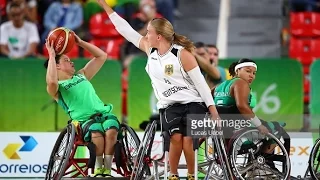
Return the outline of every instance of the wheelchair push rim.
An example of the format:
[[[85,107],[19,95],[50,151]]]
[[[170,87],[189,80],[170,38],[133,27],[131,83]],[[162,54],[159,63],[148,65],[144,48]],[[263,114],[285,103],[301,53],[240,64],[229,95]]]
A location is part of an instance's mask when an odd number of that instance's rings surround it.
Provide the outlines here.
[[[145,131],[146,133],[143,138],[142,141],[142,142],[139,147],[138,154],[135,160],[134,167],[131,177],[131,180],[141,180],[146,177],[143,176],[150,176],[151,174],[149,164],[151,160],[150,158],[151,150],[156,130],[156,121],[153,121],[152,123],[148,125]]]
[[[319,139],[314,146],[310,154],[309,166],[310,174],[312,178],[312,179],[319,180],[320,178],[320,139]]]
[[[126,167],[122,167],[124,173],[122,174],[125,176],[130,176],[133,170],[134,162],[134,158],[136,158],[138,153],[138,151],[140,144],[140,140],[138,136],[134,130],[129,126],[125,124],[122,124],[121,127],[121,131],[123,135],[123,139],[122,137],[121,142],[123,145],[123,152],[125,157],[124,161],[126,161],[126,163],[124,163]]]
[[[251,175],[255,176],[251,178],[260,177],[265,177],[268,179],[281,179],[285,180],[289,177],[290,173],[291,165],[289,157],[287,152],[284,146],[280,140],[272,134],[263,135],[256,129],[251,129],[241,134],[234,139],[232,146],[232,151],[230,159],[231,160],[231,164],[237,177],[244,180],[246,176]],[[278,155],[274,154],[276,149],[273,149],[272,155],[267,154],[262,152],[263,145],[267,147],[262,143],[266,141],[272,141],[278,145],[274,148],[280,147],[277,149],[281,150],[282,154]],[[237,168],[237,157],[239,152],[243,152],[245,154],[247,154],[244,161],[247,159],[248,166]],[[281,159],[282,165],[282,172],[277,168],[275,162],[277,160],[272,160],[272,158]],[[244,142],[252,142],[249,149],[245,151],[243,149],[245,144]],[[252,162],[249,162],[249,159],[252,159]],[[261,170],[260,168],[265,168],[265,170]],[[249,133],[253,133],[251,135],[248,136]],[[258,139],[254,139],[254,137],[258,137]],[[242,146],[235,147],[240,144]],[[257,171],[260,174],[256,175]],[[247,162],[243,162],[244,165]]]
[[[65,169],[69,160],[72,148],[74,143],[75,133],[75,128],[73,124],[68,124],[62,131],[59,135],[57,139],[49,159],[48,168],[46,174],[46,180],[60,180],[63,176],[65,172]],[[60,161],[58,165],[57,171],[55,172],[55,165],[57,161]],[[60,148],[64,148],[62,150],[62,156],[59,155],[60,151],[61,152]]]

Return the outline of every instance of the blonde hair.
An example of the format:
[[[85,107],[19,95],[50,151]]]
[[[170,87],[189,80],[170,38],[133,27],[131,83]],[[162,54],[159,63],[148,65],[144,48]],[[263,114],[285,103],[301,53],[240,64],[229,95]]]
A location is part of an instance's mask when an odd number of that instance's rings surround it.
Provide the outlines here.
[[[150,23],[155,29],[157,34],[159,34],[167,40],[167,41],[172,42],[179,45],[184,47],[187,51],[192,52],[195,47],[192,41],[190,40],[185,36],[175,33],[172,25],[167,19],[163,18],[154,18]]]

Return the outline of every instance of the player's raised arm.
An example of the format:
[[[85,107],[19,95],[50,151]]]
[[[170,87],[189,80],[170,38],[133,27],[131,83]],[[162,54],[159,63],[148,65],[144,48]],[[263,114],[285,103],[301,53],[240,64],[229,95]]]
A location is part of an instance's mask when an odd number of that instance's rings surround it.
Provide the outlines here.
[[[47,62],[47,71],[46,76],[47,90],[48,94],[54,98],[56,100],[57,100],[58,84],[58,76],[56,66],[56,61],[55,57],[56,55],[55,51],[53,47],[53,42],[49,42],[47,39],[45,44],[49,54],[49,58]]]
[[[74,33],[75,38],[75,42],[81,47],[88,51],[94,56],[85,66],[85,67],[80,70],[79,69],[79,73],[84,74],[88,80],[91,80],[101,68],[107,59],[107,54],[102,50],[96,46],[87,42],[82,40]]]
[[[97,0],[98,4],[105,10],[116,29],[123,37],[135,45],[136,47],[145,52],[148,53],[149,47],[146,37],[143,36],[133,29],[127,21],[121,17],[115,12],[113,10],[105,1],[106,0]]]

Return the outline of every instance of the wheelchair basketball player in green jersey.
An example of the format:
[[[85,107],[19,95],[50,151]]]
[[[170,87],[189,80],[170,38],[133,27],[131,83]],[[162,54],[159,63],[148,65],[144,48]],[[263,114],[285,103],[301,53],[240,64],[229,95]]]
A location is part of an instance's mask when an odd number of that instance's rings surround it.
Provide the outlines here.
[[[267,134],[269,131],[274,132],[277,128],[274,123],[280,124],[280,127],[284,127],[286,123],[278,122],[268,122],[261,120],[254,114],[252,110],[256,105],[257,102],[255,97],[252,93],[250,86],[254,79],[257,69],[257,65],[253,60],[247,59],[240,59],[240,60],[231,64],[229,68],[229,73],[233,78],[225,81],[213,89],[212,92],[219,114],[228,114],[232,116],[231,114],[235,115],[237,114],[242,116],[246,119],[251,119],[251,124],[256,127],[263,134]],[[269,152],[271,152],[274,147],[269,147]]]
[[[45,64],[45,68],[47,68],[46,80],[47,84],[47,91],[50,96],[52,96],[71,118],[74,124],[81,126],[84,141],[88,142],[91,141],[96,145],[96,157],[95,168],[93,176],[97,177],[100,176],[111,176],[111,168],[115,145],[117,141],[120,124],[116,116],[112,114],[113,107],[111,104],[105,105],[97,95],[90,81],[93,77],[100,69],[107,59],[107,54],[96,46],[82,40],[76,35],[76,44],[90,52],[95,57],[86,64],[84,68],[76,72],[73,64],[67,55],[56,55],[55,51],[53,47],[53,42],[46,41],[46,47],[49,53],[49,58]]]

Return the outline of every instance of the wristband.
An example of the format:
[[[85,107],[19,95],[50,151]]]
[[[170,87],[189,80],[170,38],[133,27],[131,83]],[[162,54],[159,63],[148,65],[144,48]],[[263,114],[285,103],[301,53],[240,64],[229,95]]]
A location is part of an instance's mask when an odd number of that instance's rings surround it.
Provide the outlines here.
[[[258,127],[262,124],[260,120],[256,115],[254,118],[251,118],[251,123],[256,127]]]

